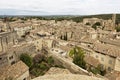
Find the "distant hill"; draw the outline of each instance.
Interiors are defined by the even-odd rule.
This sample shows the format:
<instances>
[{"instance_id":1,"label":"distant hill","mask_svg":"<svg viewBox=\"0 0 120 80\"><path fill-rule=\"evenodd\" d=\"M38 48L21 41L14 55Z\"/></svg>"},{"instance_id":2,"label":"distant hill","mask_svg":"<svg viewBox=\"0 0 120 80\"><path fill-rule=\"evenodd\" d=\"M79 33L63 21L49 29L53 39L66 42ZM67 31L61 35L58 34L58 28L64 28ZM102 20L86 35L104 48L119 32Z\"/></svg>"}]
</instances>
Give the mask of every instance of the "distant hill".
<instances>
[{"instance_id":1,"label":"distant hill","mask_svg":"<svg viewBox=\"0 0 120 80\"><path fill-rule=\"evenodd\" d=\"M24 20L23 18L27 18L25 19L32 18L36 18L42 20L54 20L58 21L65 20L72 20L76 22L82 22L84 18L92 18L93 17L102 19L107 20L112 18L112 14L101 14L99 15L86 15L88 16L84 15L86 16L82 15L83 16L77 15L57 15L43 16L27 16L23 15L19 16L21 15L17 16L10 16L10 15L7 17L18 17ZM120 14L116 14L116 22L119 23L120 23ZM4 16L0 16L1 18Z\"/></svg>"},{"instance_id":2,"label":"distant hill","mask_svg":"<svg viewBox=\"0 0 120 80\"><path fill-rule=\"evenodd\" d=\"M50 20L58 20L56 21L64 20L72 20L76 22L82 22L84 18L92 18L93 17L103 19L105 20L112 19L112 14L103 14L99 15L93 15L81 16L75 15L77 16L68 15L64 15L60 16L62 15L56 16L41 16L45 18L43 19ZM119 22L120 24L120 14L116 14L116 22Z\"/></svg>"},{"instance_id":3,"label":"distant hill","mask_svg":"<svg viewBox=\"0 0 120 80\"><path fill-rule=\"evenodd\" d=\"M99 15L95 15L83 16L71 18L73 20L77 20L79 22L80 20L80 22L85 18L92 18L93 17L102 19L107 20L112 18L112 14L103 14ZM120 14L116 14L116 21L120 23Z\"/></svg>"}]
</instances>

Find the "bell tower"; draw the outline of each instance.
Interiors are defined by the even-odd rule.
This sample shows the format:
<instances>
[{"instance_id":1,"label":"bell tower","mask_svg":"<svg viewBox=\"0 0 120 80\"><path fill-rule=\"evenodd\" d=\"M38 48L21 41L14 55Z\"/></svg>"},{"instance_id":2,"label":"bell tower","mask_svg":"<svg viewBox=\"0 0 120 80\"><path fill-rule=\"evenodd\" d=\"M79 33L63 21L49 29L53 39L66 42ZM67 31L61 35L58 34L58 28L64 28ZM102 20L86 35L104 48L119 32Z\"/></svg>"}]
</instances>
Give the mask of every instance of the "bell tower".
<instances>
[{"instance_id":1,"label":"bell tower","mask_svg":"<svg viewBox=\"0 0 120 80\"><path fill-rule=\"evenodd\" d=\"M116 14L113 14L112 17L113 26L112 24L113 29L115 29L116 23Z\"/></svg>"}]
</instances>

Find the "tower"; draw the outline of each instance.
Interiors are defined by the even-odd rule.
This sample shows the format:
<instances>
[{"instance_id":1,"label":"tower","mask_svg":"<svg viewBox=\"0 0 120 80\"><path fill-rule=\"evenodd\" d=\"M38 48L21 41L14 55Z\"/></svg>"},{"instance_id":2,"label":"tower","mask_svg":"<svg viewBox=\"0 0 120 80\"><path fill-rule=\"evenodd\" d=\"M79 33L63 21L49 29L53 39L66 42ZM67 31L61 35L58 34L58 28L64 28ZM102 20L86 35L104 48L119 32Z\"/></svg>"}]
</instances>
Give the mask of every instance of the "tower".
<instances>
[{"instance_id":1,"label":"tower","mask_svg":"<svg viewBox=\"0 0 120 80\"><path fill-rule=\"evenodd\" d=\"M112 24L113 29L115 29L116 21L116 14L113 14L112 17L113 26Z\"/></svg>"}]
</instances>

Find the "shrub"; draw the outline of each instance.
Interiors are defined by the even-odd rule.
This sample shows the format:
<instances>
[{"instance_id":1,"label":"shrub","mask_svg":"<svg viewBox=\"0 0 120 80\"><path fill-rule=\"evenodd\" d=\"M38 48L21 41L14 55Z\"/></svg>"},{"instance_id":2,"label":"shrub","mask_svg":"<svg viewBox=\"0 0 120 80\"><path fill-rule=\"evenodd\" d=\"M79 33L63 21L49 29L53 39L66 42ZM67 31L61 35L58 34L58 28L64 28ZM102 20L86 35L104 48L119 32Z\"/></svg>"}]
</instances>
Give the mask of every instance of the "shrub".
<instances>
[{"instance_id":1,"label":"shrub","mask_svg":"<svg viewBox=\"0 0 120 80\"><path fill-rule=\"evenodd\" d=\"M50 56L49 58L48 56L47 62L49 65L54 64L54 59Z\"/></svg>"},{"instance_id":2,"label":"shrub","mask_svg":"<svg viewBox=\"0 0 120 80\"><path fill-rule=\"evenodd\" d=\"M84 56L85 52L80 48L79 47L75 47L74 49L70 51L69 55L73 55L73 63L74 63L79 66L83 68L84 69L86 69L86 64L84 60Z\"/></svg>"},{"instance_id":3,"label":"shrub","mask_svg":"<svg viewBox=\"0 0 120 80\"><path fill-rule=\"evenodd\" d=\"M31 67L33 63L32 60L32 58L27 54L21 54L20 59L21 60L29 67Z\"/></svg>"},{"instance_id":4,"label":"shrub","mask_svg":"<svg viewBox=\"0 0 120 80\"><path fill-rule=\"evenodd\" d=\"M36 77L40 76L38 75L43 75L44 73L38 69L36 68L33 69L29 72Z\"/></svg>"},{"instance_id":5,"label":"shrub","mask_svg":"<svg viewBox=\"0 0 120 80\"><path fill-rule=\"evenodd\" d=\"M90 68L90 71L95 74L101 74L100 70L96 68L92 68L94 67Z\"/></svg>"},{"instance_id":6,"label":"shrub","mask_svg":"<svg viewBox=\"0 0 120 80\"><path fill-rule=\"evenodd\" d=\"M36 57L33 58L34 63L39 63L43 61L45 56L42 54L38 54L34 56Z\"/></svg>"},{"instance_id":7,"label":"shrub","mask_svg":"<svg viewBox=\"0 0 120 80\"><path fill-rule=\"evenodd\" d=\"M120 26L118 26L115 28L117 32L120 32Z\"/></svg>"},{"instance_id":8,"label":"shrub","mask_svg":"<svg viewBox=\"0 0 120 80\"><path fill-rule=\"evenodd\" d=\"M39 66L39 68L43 70L47 70L48 68L46 64L42 63L40 63Z\"/></svg>"},{"instance_id":9,"label":"shrub","mask_svg":"<svg viewBox=\"0 0 120 80\"><path fill-rule=\"evenodd\" d=\"M95 22L97 23L93 24L92 28L94 28L96 30L98 26L101 26L100 22Z\"/></svg>"},{"instance_id":10,"label":"shrub","mask_svg":"<svg viewBox=\"0 0 120 80\"><path fill-rule=\"evenodd\" d=\"M86 22L86 25L90 25L89 21L87 24Z\"/></svg>"}]
</instances>

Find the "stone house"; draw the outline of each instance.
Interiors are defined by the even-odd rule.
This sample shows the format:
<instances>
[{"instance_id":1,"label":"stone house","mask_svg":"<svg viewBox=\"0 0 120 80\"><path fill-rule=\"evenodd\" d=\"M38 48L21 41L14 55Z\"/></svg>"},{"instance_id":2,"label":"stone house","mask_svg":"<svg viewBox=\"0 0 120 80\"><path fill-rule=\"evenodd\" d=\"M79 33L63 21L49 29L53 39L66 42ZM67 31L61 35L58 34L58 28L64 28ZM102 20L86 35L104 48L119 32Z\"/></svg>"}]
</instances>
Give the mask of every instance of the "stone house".
<instances>
[{"instance_id":1,"label":"stone house","mask_svg":"<svg viewBox=\"0 0 120 80\"><path fill-rule=\"evenodd\" d=\"M7 67L0 68L0 80L12 80L10 79L15 80L30 80L29 72L29 68L26 64L21 61L18 62L10 66L5 66Z\"/></svg>"},{"instance_id":2,"label":"stone house","mask_svg":"<svg viewBox=\"0 0 120 80\"><path fill-rule=\"evenodd\" d=\"M52 39L46 39L41 38L34 40L33 44L35 45L36 49L36 51L40 51L43 47L52 48L54 45L55 47L56 42Z\"/></svg>"},{"instance_id":3,"label":"stone house","mask_svg":"<svg viewBox=\"0 0 120 80\"><path fill-rule=\"evenodd\" d=\"M89 23L91 25L95 24L96 22L100 22L102 24L103 19L102 21L102 19L94 18L84 18L83 20L83 24L85 24Z\"/></svg>"},{"instance_id":4,"label":"stone house","mask_svg":"<svg viewBox=\"0 0 120 80\"><path fill-rule=\"evenodd\" d=\"M23 35L25 35L25 33L30 31L31 29L32 31L32 27L31 24L24 24L26 23L22 24L24 23L20 23L15 26L17 27L14 27L14 31L16 31L19 38Z\"/></svg>"},{"instance_id":5,"label":"stone house","mask_svg":"<svg viewBox=\"0 0 120 80\"><path fill-rule=\"evenodd\" d=\"M0 33L0 43L1 41L0 46L0 63L1 63L0 67L7 65L11 65L15 63L16 61L16 55L15 54L11 52L7 52L9 48L10 49L13 45L16 45L18 43L17 38L16 32L2 32L4 33Z\"/></svg>"},{"instance_id":6,"label":"stone house","mask_svg":"<svg viewBox=\"0 0 120 80\"><path fill-rule=\"evenodd\" d=\"M84 59L85 61L88 65L87 66L88 68L92 66L93 67L98 67L99 63L100 64L99 60L94 58L94 57L87 55L86 54Z\"/></svg>"},{"instance_id":7,"label":"stone house","mask_svg":"<svg viewBox=\"0 0 120 80\"><path fill-rule=\"evenodd\" d=\"M110 80L120 80L120 72L116 71L113 71L113 72L106 74L105 77L106 77Z\"/></svg>"},{"instance_id":8,"label":"stone house","mask_svg":"<svg viewBox=\"0 0 120 80\"><path fill-rule=\"evenodd\" d=\"M14 45L18 43L17 38L16 32L2 32L4 33L0 33L0 43L1 41L0 46L0 52L4 52L9 48Z\"/></svg>"},{"instance_id":9,"label":"stone house","mask_svg":"<svg viewBox=\"0 0 120 80\"><path fill-rule=\"evenodd\" d=\"M92 52L94 53L90 55L92 56L96 59L98 59L100 63L103 67L105 69L108 71L120 71L120 51L119 47L118 47L111 45L107 44L95 43L93 47L94 52Z\"/></svg>"}]
</instances>

